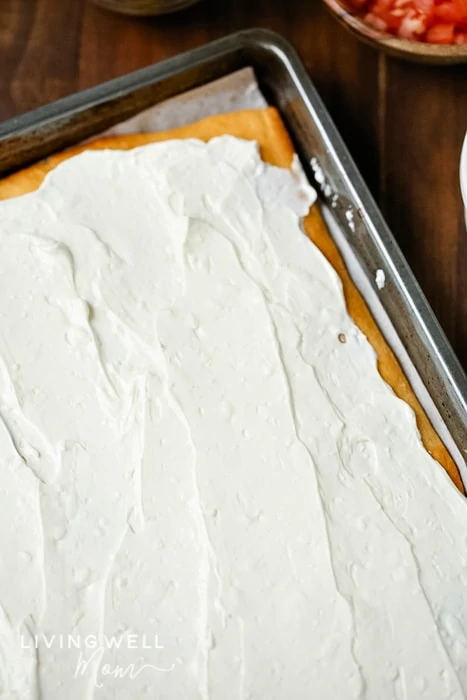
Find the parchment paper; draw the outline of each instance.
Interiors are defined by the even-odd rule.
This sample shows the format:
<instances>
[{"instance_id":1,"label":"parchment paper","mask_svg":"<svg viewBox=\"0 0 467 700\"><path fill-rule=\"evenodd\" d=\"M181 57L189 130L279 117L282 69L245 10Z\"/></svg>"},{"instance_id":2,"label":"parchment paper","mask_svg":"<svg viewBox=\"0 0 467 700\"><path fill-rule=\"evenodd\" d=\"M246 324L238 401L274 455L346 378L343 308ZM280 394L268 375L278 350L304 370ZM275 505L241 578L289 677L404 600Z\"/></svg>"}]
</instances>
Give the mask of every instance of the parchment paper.
<instances>
[{"instance_id":1,"label":"parchment paper","mask_svg":"<svg viewBox=\"0 0 467 700\"><path fill-rule=\"evenodd\" d=\"M239 111L245 109L260 109L266 107L267 103L261 92L251 69L247 68L204 86L187 92L157 105L108 130L105 134L120 135L134 133L143 133L166 130L189 124L205 117L226 112ZM467 490L467 466L419 375L402 344L375 291L347 240L328 207L322 206L324 217L329 229L341 252L354 282L366 301L387 341L395 353L405 372L417 397L424 408L433 425L449 450L459 469Z\"/></svg>"}]
</instances>

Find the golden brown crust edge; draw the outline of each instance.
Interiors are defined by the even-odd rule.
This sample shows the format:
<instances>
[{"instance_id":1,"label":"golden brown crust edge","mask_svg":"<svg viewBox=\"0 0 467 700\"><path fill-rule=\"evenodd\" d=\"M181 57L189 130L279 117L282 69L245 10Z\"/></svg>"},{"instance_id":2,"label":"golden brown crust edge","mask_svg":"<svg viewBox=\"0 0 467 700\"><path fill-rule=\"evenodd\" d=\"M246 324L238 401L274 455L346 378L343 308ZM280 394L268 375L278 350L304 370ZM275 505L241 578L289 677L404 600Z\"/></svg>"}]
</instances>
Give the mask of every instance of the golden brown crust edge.
<instances>
[{"instance_id":1,"label":"golden brown crust edge","mask_svg":"<svg viewBox=\"0 0 467 700\"><path fill-rule=\"evenodd\" d=\"M250 110L209 117L197 123L164 132L108 137L104 137L55 155L40 163L12 175L0 182L0 200L25 194L38 188L48 172L64 160L85 150L110 149L125 150L169 139L195 138L206 141L214 137L227 134L248 140L254 140L258 142L263 160L279 167L290 167L294 151L292 143L278 112L272 107L261 110ZM342 258L322 219L318 206L313 206L304 223L306 233L332 265L341 278L348 310L350 315L376 351L378 359L378 369L382 377L392 388L397 396L409 404L414 411L423 443L428 452L442 465L458 488L464 493L463 484L458 470L448 451L439 437L414 393L397 359L385 340L364 300L352 281Z\"/></svg>"}]
</instances>

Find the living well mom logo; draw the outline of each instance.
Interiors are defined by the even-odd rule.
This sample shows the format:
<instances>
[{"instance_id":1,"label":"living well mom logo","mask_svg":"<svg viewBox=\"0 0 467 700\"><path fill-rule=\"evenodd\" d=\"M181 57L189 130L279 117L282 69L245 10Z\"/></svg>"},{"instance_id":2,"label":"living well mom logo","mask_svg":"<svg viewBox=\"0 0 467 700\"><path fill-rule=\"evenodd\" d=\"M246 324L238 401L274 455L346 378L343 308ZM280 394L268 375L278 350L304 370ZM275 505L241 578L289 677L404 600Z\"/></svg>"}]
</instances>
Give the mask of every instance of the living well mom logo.
<instances>
[{"instance_id":1,"label":"living well mom logo","mask_svg":"<svg viewBox=\"0 0 467 700\"><path fill-rule=\"evenodd\" d=\"M76 650L78 658L74 675L76 679L90 673L94 675L96 687L103 687L106 677L133 680L145 671L152 671L158 673L168 673L174 670L175 664L168 665L170 666L150 664L143 661L132 662L125 665L119 664L102 663L106 651L131 650L143 652L149 650L159 652L165 648L160 643L158 635L144 635L128 634L117 636L103 636L89 635L83 636L61 635L34 635L32 640L21 637L21 645L23 649L41 648L67 650Z\"/></svg>"}]
</instances>

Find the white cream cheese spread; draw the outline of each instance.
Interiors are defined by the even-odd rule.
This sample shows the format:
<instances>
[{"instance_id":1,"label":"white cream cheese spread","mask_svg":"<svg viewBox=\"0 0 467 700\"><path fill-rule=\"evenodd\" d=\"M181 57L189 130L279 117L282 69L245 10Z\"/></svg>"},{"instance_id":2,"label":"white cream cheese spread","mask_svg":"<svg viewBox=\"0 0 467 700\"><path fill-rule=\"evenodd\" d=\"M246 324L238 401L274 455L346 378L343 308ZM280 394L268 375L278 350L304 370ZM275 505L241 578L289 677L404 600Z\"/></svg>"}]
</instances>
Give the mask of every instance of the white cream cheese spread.
<instances>
[{"instance_id":1,"label":"white cream cheese spread","mask_svg":"<svg viewBox=\"0 0 467 700\"><path fill-rule=\"evenodd\" d=\"M347 314L339 277L299 226L315 195L295 173L263 164L254 144L224 136L209 143L172 141L127 152L86 152L59 165L37 192L0 204L0 698L7 700L306 700L457 700L467 696L467 503L422 445L412 412L378 375L374 351Z\"/></svg>"}]
</instances>

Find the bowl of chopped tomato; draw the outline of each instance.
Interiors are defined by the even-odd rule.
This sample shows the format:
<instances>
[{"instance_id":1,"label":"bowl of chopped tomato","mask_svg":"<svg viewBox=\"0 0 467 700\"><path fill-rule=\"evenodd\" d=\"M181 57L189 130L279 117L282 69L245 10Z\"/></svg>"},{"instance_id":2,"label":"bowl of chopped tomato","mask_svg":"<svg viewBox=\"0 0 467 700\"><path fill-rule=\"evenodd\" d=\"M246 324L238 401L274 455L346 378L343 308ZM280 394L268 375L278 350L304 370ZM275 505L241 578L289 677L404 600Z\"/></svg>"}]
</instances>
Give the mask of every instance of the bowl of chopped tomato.
<instances>
[{"instance_id":1,"label":"bowl of chopped tomato","mask_svg":"<svg viewBox=\"0 0 467 700\"><path fill-rule=\"evenodd\" d=\"M414 60L436 63L456 63L467 62L467 0L324 0L326 5L341 22L354 33L367 42L390 53Z\"/></svg>"}]
</instances>

